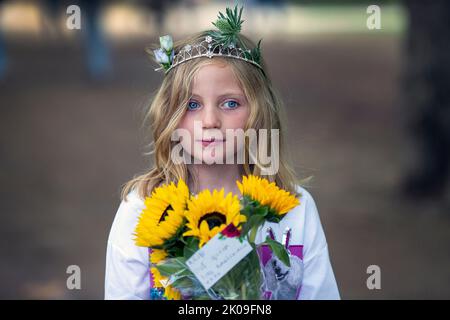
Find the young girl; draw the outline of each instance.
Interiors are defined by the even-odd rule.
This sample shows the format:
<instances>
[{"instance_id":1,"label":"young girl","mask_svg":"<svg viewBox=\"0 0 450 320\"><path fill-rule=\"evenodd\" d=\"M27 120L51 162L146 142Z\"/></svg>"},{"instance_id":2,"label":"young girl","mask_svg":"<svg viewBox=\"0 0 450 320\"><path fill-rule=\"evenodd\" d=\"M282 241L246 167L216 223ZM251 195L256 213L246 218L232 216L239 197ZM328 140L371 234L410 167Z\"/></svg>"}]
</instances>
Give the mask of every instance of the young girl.
<instances>
[{"instance_id":1,"label":"young girl","mask_svg":"<svg viewBox=\"0 0 450 320\"><path fill-rule=\"evenodd\" d=\"M291 270L265 252L262 257L270 299L339 299L339 294L329 257L327 244L314 200L308 191L299 185L287 161L285 146L283 142L285 126L282 116L282 105L271 83L258 45L239 33L241 21L236 8L234 12L228 9L226 16L220 13L219 20L214 24L220 31L206 30L174 45L168 36L160 38L162 48L154 52L155 57L165 71L164 79L152 102L147 115L154 139L154 166L149 172L128 182L122 191L122 202L119 207L110 232L107 247L105 290L105 299L149 299L152 280L148 248L135 246L134 232L144 205L144 198L150 195L155 187L182 179L187 182L190 192L195 194L205 189L239 193L236 181L240 181L244 175L262 176L298 197L300 204L284 216L280 223L266 223L258 231L256 242L261 243L269 235L286 246L291 254ZM238 134L232 136L227 133L260 132L265 129L270 133L256 138L258 152L252 149L249 134L240 139ZM261 157L260 149L272 151L270 169Z\"/></svg>"}]
</instances>

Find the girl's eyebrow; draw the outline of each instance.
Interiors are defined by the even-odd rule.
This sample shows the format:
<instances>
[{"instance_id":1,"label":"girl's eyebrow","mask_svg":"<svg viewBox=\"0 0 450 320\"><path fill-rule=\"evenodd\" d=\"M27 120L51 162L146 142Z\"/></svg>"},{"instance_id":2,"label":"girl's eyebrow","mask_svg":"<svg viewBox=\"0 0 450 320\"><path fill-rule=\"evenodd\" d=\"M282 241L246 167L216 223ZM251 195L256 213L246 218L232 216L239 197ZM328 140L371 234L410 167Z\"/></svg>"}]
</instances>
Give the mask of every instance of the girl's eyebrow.
<instances>
[{"instance_id":1,"label":"girl's eyebrow","mask_svg":"<svg viewBox=\"0 0 450 320\"><path fill-rule=\"evenodd\" d=\"M227 96L238 96L243 98L244 97L243 94L235 92L229 92L231 93L226 93L218 96L217 98L219 99L223 98ZM201 98L202 98L202 97L196 94L192 94L192 97Z\"/></svg>"}]
</instances>

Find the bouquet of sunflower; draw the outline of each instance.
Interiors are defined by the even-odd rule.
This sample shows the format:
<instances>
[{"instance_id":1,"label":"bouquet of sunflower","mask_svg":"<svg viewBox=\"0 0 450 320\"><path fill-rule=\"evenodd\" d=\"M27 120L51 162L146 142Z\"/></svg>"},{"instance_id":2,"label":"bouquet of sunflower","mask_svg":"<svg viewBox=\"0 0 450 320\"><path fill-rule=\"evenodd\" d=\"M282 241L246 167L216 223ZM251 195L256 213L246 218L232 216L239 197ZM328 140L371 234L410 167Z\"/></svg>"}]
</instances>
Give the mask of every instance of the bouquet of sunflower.
<instances>
[{"instance_id":1,"label":"bouquet of sunflower","mask_svg":"<svg viewBox=\"0 0 450 320\"><path fill-rule=\"evenodd\" d=\"M205 190L196 195L191 194L185 182L180 179L177 184L172 183L155 188L150 197L145 198L145 207L141 214L135 232L135 241L136 245L150 248L151 299L222 299L255 300L264 299L264 277L258 248L263 245L268 245L279 260L289 266L289 257L285 247L268 236L263 243L255 244L255 240L258 229L267 221L278 223L286 213L299 204L298 198L265 179L251 175L236 182L241 194L240 198L232 193L224 194L224 190ZM238 241L249 250L225 273L216 278L208 287L196 274L191 262L202 258L208 246L214 241L220 241L231 238Z\"/></svg>"}]
</instances>

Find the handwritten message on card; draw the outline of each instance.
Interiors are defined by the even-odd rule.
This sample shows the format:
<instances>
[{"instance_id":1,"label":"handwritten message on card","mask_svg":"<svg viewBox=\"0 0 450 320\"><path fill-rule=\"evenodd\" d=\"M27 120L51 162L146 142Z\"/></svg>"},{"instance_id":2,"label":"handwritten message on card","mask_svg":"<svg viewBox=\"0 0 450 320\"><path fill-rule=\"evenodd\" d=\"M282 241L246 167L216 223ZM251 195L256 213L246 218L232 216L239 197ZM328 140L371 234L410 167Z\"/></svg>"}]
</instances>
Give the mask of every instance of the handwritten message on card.
<instances>
[{"instance_id":1,"label":"handwritten message on card","mask_svg":"<svg viewBox=\"0 0 450 320\"><path fill-rule=\"evenodd\" d=\"M250 253L252 249L248 241L244 240L240 242L238 237L230 238L225 237L221 238L219 233L209 241L186 261L187 265L207 291L212 286L229 271L240 261Z\"/></svg>"}]
</instances>

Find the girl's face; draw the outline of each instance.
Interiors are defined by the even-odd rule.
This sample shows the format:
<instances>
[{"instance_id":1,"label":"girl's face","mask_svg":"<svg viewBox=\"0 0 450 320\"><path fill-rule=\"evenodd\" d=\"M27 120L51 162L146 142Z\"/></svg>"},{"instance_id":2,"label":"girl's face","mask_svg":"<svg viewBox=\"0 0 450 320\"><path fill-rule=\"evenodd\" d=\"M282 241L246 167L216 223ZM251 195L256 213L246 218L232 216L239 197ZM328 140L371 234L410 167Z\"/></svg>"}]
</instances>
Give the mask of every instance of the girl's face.
<instances>
[{"instance_id":1,"label":"girl's face","mask_svg":"<svg viewBox=\"0 0 450 320\"><path fill-rule=\"evenodd\" d=\"M186 111L178 126L179 129L187 130L191 136L181 138L181 145L185 152L194 158L194 163L225 163L226 159L241 151L243 146L239 139L233 138L233 142L226 142L226 134L228 130L244 129L249 115L249 107L245 96L229 65L217 63L213 63L201 67L193 81L191 98L186 107Z\"/></svg>"}]
</instances>

